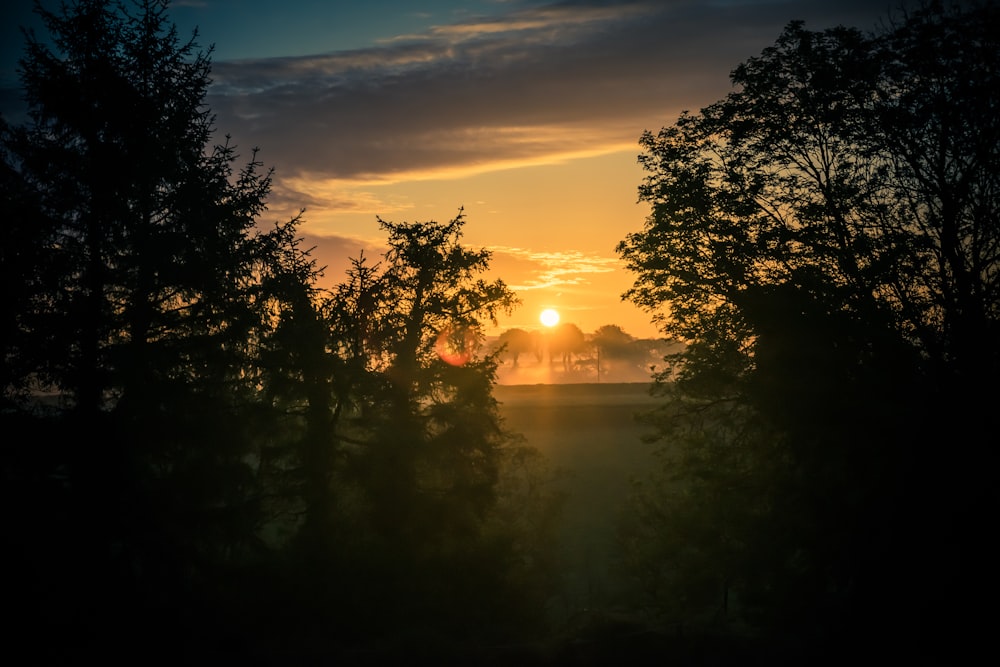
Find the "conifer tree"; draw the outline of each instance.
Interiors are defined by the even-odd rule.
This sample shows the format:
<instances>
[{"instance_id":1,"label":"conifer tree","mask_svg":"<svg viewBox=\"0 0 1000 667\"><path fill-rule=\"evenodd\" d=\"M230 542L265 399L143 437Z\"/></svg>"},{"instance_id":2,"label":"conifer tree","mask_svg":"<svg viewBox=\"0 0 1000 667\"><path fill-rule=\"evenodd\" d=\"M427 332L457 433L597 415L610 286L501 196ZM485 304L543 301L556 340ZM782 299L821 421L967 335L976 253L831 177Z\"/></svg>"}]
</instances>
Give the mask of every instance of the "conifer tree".
<instances>
[{"instance_id":1,"label":"conifer tree","mask_svg":"<svg viewBox=\"0 0 1000 667\"><path fill-rule=\"evenodd\" d=\"M20 68L29 121L3 130L4 180L12 185L12 230L22 251L5 251L5 272L18 314L4 321L6 419L33 419L35 436L23 443L36 469L18 469L18 478L64 478L65 500L31 522L60 521L37 548L49 557L73 552L75 561L55 567L69 589L92 581L145 602L162 595L163 602L208 594L213 571L254 547L259 518L257 482L251 465L261 440L260 351L273 332L273 306L308 292L315 270L294 235L298 217L264 232L258 227L272 179L252 150L244 162L229 139L214 144L214 119L204 100L209 83L210 51L199 51L196 38L182 42L167 17L167 0L142 0L132 3L80 0L53 12L37 7L50 39L29 35ZM56 397L57 411L42 423L34 415L40 394ZM81 602L100 592L91 590L76 596Z\"/></svg>"}]
</instances>

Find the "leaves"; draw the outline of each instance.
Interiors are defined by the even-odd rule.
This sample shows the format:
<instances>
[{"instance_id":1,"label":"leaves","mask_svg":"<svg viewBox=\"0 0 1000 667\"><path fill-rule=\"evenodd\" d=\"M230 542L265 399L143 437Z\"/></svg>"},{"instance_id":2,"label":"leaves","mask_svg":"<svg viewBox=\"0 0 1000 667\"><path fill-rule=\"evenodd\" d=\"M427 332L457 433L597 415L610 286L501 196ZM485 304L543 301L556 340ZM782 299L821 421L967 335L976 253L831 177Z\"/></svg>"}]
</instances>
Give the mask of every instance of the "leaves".
<instances>
[{"instance_id":1,"label":"leaves","mask_svg":"<svg viewBox=\"0 0 1000 667\"><path fill-rule=\"evenodd\" d=\"M668 478L640 488L636 530L651 544L632 541L636 562L675 619L713 623L723 582L740 622L777 636L834 631L878 596L875 572L894 571L950 600L948 577L917 552L936 553L936 538L917 529L928 494L954 522L969 520L966 486L937 482L941 464L973 472L984 463L985 449L966 439L957 457L943 456L934 443L945 434L966 433L970 421L989 429L984 401L996 400L994 389L978 393L1000 368L994 344L998 321L998 177L998 88L997 9L991 4L962 7L930 3L871 35L845 27L810 33L801 22L791 22L773 45L733 70L734 93L696 113L684 113L669 128L642 135L640 163L647 173L638 197L652 206L645 227L622 241L617 250L637 279L626 297L657 315L665 333L689 345L672 359L675 373L660 374L665 406L654 418L660 429ZM941 610L915 600L902 586L893 590L918 613L939 618ZM959 538L961 558L973 559L974 527ZM885 520L899 527L889 538L883 533ZM688 606L669 607L671 591Z\"/></svg>"}]
</instances>

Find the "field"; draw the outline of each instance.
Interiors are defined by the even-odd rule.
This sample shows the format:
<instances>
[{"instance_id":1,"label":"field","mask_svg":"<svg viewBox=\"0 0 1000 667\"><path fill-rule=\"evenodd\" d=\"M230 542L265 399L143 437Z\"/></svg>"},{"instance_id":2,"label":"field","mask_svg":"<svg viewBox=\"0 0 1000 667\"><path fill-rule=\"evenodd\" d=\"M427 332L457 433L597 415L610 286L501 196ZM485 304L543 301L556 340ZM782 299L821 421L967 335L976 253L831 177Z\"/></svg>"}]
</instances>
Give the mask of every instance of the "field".
<instances>
[{"instance_id":1,"label":"field","mask_svg":"<svg viewBox=\"0 0 1000 667\"><path fill-rule=\"evenodd\" d=\"M560 474L557 484L566 495L559 534L565 565L565 592L562 600L556 601L553 615L565 619L584 612L610 608L622 583L615 569L616 524L633 477L640 476L650 468L652 446L639 439L649 429L635 421L635 415L652 407L657 401L649 396L647 383L593 384L498 385L494 392L508 428L523 435L528 444L540 450Z\"/></svg>"}]
</instances>

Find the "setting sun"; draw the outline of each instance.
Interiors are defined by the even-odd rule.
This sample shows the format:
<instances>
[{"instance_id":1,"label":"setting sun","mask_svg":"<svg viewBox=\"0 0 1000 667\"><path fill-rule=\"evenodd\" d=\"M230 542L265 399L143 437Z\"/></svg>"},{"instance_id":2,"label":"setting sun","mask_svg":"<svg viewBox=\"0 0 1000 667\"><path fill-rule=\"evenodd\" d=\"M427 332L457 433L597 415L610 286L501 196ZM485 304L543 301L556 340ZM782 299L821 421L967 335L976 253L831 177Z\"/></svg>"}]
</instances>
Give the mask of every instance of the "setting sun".
<instances>
[{"instance_id":1,"label":"setting sun","mask_svg":"<svg viewBox=\"0 0 1000 667\"><path fill-rule=\"evenodd\" d=\"M560 317L557 311L550 309L544 309L540 315L540 320L543 325L547 327L552 327L559 323Z\"/></svg>"}]
</instances>

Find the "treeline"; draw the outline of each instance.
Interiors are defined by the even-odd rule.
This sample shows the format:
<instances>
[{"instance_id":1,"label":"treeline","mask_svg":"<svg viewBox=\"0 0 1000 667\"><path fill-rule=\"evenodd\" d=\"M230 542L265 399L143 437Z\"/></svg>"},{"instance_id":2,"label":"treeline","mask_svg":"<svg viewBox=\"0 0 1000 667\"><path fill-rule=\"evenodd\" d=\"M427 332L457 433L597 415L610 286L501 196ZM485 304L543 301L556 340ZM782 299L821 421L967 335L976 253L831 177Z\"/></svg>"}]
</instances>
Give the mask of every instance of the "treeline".
<instances>
[{"instance_id":1,"label":"treeline","mask_svg":"<svg viewBox=\"0 0 1000 667\"><path fill-rule=\"evenodd\" d=\"M41 12L52 42L29 35L20 67L30 121L0 127L5 208L2 426L6 608L27 651L112 659L137 649L141 655L199 657L206 651L280 664L369 648L503 645L537 630L555 579L547 528L555 506L546 493L544 462L503 428L493 395L497 357L480 351L483 325L517 303L504 282L485 280L491 255L462 245L463 213L448 222L380 223L389 250L376 262L357 256L343 282L328 291L317 288L319 270L296 234L302 216L267 227L261 224L272 179L253 153L242 163L234 145L213 143L214 119L204 104L211 62L193 41L180 41L166 14L166 2L141 2L122 10L115 2L75 2L58 13Z\"/></svg>"},{"instance_id":2,"label":"treeline","mask_svg":"<svg viewBox=\"0 0 1000 667\"><path fill-rule=\"evenodd\" d=\"M565 322L542 330L532 330L513 328L502 331L491 343L490 348L498 353L498 359L506 376L516 376L519 369L547 365L559 375L581 382L600 381L609 377L628 378L620 381L651 381L654 370L663 366L664 357L683 349L683 344L672 340L656 339L638 339L624 331L619 325L604 325L587 335L574 323Z\"/></svg>"}]
</instances>

